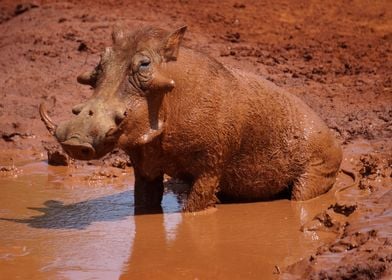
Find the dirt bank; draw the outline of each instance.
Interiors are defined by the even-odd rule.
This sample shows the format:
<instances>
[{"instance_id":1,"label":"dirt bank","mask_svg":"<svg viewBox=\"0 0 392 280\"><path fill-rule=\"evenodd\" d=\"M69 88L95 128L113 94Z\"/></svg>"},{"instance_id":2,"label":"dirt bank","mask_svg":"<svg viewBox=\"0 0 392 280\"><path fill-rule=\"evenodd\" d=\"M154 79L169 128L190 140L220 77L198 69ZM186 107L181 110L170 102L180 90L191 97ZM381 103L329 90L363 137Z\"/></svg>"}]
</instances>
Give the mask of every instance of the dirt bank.
<instances>
[{"instance_id":1,"label":"dirt bank","mask_svg":"<svg viewBox=\"0 0 392 280\"><path fill-rule=\"evenodd\" d=\"M189 28L185 41L187 45L202 50L223 62L261 75L301 97L322 117L344 145L346 165L358 173L359 185L338 193L338 206L320 214L305 230L336 230L337 238L333 243L324 245L315 253L287 269L279 268L284 278L297 277L338 279L355 275L368 279L386 278L391 269L392 255L391 242L391 208L392 114L392 1L356 1L327 2L321 0L307 1L199 1L175 0L150 1L88 1L19 1L3 0L0 4L0 158L1 175L14 174L13 163L26 159L43 160L50 156L58 164L69 164L69 160L59 152L38 117L38 105L44 101L54 119L59 122L69 116L72 106L91 96L91 89L76 83L76 75L95 66L102 49L110 43L111 26L119 20L131 28L145 23L174 28L186 23ZM124 169L130 164L124 156L119 151L104 160L106 165ZM336 212L343 211L343 204L355 210L347 217ZM78 167L86 163L70 162ZM330 220L337 219L339 226ZM103 162L92 162L99 165Z\"/></svg>"}]
</instances>

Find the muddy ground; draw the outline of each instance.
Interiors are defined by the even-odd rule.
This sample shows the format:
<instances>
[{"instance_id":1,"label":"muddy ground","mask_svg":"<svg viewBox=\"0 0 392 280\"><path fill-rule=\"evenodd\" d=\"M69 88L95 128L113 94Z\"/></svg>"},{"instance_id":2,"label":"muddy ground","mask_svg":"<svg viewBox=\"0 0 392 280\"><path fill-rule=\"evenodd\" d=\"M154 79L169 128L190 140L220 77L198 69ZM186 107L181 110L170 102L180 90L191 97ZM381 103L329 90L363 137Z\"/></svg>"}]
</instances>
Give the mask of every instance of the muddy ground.
<instances>
[{"instance_id":1,"label":"muddy ground","mask_svg":"<svg viewBox=\"0 0 392 280\"><path fill-rule=\"evenodd\" d=\"M111 27L120 21L131 29L142 24L153 24L172 29L186 23L189 31L185 38L185 44L207 53L224 63L256 73L299 96L323 118L342 143L345 153L343 165L357 174L359 184L338 192L336 205L322 211L302 226L303 231L333 231L337 239L321 246L312 254L286 267L276 267L277 276L287 279L297 278L326 279L386 279L392 274L392 193L391 189L392 157L392 1L279 1L192 1L188 0L176 1L38 1L30 2L2 0L0 6L0 156L1 176L14 176L18 171L14 164L22 160L42 161L49 156L53 163L83 166L87 163L71 162L53 147L54 143L39 119L38 104L46 102L50 114L57 122L69 117L72 106L91 96L91 89L76 83L76 75L95 66L102 49L109 44ZM109 167L100 175L110 177L111 167L121 169L128 168L130 162L117 150L111 157L90 164Z\"/></svg>"}]
</instances>

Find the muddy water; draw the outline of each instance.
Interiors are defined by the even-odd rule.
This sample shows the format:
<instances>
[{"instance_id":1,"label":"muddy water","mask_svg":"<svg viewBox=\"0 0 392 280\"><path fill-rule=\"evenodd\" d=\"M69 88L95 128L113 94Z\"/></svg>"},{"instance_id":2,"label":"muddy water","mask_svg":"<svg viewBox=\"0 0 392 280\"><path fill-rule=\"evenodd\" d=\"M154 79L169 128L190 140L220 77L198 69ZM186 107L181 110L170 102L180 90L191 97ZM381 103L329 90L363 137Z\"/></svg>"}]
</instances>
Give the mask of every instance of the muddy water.
<instances>
[{"instance_id":1,"label":"muddy water","mask_svg":"<svg viewBox=\"0 0 392 280\"><path fill-rule=\"evenodd\" d=\"M164 214L134 216L133 182L130 170L113 178L99 177L95 167L80 169L48 166L43 162L36 162L17 167L16 171L0 178L0 263L1 279L103 279L274 279L277 268L293 263L311 252L323 242L332 238L332 233L324 236L314 232L300 232L300 226L334 201L334 192L305 203L298 203L285 200L245 204L233 204L219 205L217 210L196 214L179 214L181 199L168 190L165 194L163 204Z\"/></svg>"}]
</instances>

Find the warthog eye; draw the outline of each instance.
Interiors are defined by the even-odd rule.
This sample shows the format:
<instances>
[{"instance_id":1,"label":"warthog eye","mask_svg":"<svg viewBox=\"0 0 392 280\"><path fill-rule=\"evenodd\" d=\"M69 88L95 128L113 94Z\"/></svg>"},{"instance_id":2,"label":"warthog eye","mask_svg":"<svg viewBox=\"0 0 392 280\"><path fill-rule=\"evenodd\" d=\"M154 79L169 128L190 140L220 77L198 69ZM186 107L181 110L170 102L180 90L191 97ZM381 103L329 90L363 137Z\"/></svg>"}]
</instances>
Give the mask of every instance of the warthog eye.
<instances>
[{"instance_id":1,"label":"warthog eye","mask_svg":"<svg viewBox=\"0 0 392 280\"><path fill-rule=\"evenodd\" d=\"M140 70L142 71L148 69L151 63L150 59L146 58L145 58L140 62L139 69Z\"/></svg>"}]
</instances>

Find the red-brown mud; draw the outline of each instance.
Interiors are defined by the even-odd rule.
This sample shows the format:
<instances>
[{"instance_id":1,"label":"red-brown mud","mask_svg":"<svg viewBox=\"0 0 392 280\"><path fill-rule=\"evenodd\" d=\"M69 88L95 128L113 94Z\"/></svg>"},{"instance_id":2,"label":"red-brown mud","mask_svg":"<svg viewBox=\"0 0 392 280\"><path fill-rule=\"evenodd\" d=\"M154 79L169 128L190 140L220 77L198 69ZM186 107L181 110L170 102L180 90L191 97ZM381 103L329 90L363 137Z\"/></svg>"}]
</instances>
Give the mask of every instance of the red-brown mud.
<instances>
[{"instance_id":1,"label":"red-brown mud","mask_svg":"<svg viewBox=\"0 0 392 280\"><path fill-rule=\"evenodd\" d=\"M299 96L321 116L343 144L345 153L344 167L356 171L359 184L345 189L352 180L342 173L336 186L343 189L330 201L318 205L313 212L297 210L298 221L289 225L272 214L274 208L273 204L224 205L214 214L202 219L188 219L186 229L171 229L181 238L190 238L191 229L195 229L191 244L182 246L186 241L178 241L171 247L164 246L156 239L151 243L160 250L154 250L141 236L153 238L153 230L160 230L163 216L136 217L142 230L134 236L134 247L127 243L116 253L97 245L99 252L125 263L105 266L101 277L117 278L124 269L123 278L138 276L147 278L160 270L184 278L199 277L268 278L280 276L285 279L348 279L352 278L369 279L387 278L392 272L391 226L392 104L392 1L387 1L264 1L149 1L19 1L3 0L0 4L0 207L0 218L28 219L35 215L28 207L63 209L57 203L44 205L45 201L55 200L57 191L64 205L88 199L88 191L75 191L73 185L102 187L93 189L92 195L117 193L106 186L126 184L123 171L131 174L126 157L118 151L104 160L86 163L70 160L57 148L38 117L38 105L45 100L52 118L58 121L68 118L72 107L91 96L90 88L75 83L78 74L93 67L104 47L109 44L112 25L120 21L131 28L145 23L174 28L186 23L189 28L184 42L217 58L223 62L261 75ZM53 244L70 234L73 239L84 233L56 233L43 227L29 235L30 225L1 221L0 270L7 276L20 275L21 267L29 267L24 277L50 272L44 277L91 278L98 267L91 263L99 260L81 256L82 263L71 262L73 244L66 243L61 249ZM81 176L70 173L55 176L58 183L52 188L46 180L37 182L43 189L18 189L17 185L32 184L34 171L24 167L27 162L47 160L51 163L92 174ZM299 241L274 239L262 230L269 225L258 223L257 215L250 215L247 226L235 222L252 211L260 211L260 215L271 215L278 223L269 222L275 232L298 232ZM121 223L111 231L88 231L91 223L86 223L88 243L105 244L105 234L114 235L120 231L133 232L132 225ZM35 238L53 240L48 246L50 252L33 247ZM189 259L188 265L182 266L177 264L174 252L182 252L179 259ZM141 262L144 253L153 260L150 264ZM235 252L245 248L241 254L246 257L242 262ZM233 230L226 237L219 226ZM270 254L277 256L273 265L267 260ZM120 251L124 247L133 248L137 253ZM21 243L15 242L18 231L23 237ZM304 250L289 249L303 243ZM111 245L121 243L122 239L113 238ZM224 216L229 213L234 217L231 223ZM261 247L274 241L277 247ZM247 242L235 243L245 235ZM85 207L76 207L74 214L79 210L83 213ZM234 258L240 265L228 260L226 256ZM317 236L317 242L306 237ZM40 172L51 174L43 168ZM193 255L196 249L201 255ZM213 266L214 255L217 263Z\"/></svg>"},{"instance_id":2,"label":"red-brown mud","mask_svg":"<svg viewBox=\"0 0 392 280\"><path fill-rule=\"evenodd\" d=\"M387 279L392 276L392 220L391 216L392 204L392 174L391 161L392 149L384 150L385 146L382 142L373 142L359 141L347 145L345 150L346 158L343 166L352 170L356 170L359 179L356 185L350 188L342 187L336 192L336 203L317 215L303 226L302 231L317 231L322 230L333 231L337 233L337 240L319 247L314 254L286 268L286 272L282 275L282 279Z\"/></svg>"}]
</instances>

